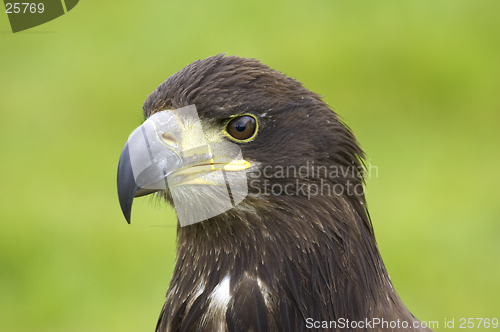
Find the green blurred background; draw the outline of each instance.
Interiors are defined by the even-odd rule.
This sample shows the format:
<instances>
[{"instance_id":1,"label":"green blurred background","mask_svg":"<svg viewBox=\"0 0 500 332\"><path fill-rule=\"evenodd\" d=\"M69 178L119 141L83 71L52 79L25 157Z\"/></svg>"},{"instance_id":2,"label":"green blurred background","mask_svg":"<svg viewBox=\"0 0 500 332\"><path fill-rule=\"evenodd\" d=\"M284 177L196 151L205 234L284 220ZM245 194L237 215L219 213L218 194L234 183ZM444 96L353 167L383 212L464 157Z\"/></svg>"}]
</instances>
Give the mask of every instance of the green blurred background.
<instances>
[{"instance_id":1,"label":"green blurred background","mask_svg":"<svg viewBox=\"0 0 500 332\"><path fill-rule=\"evenodd\" d=\"M194 60L221 53L255 58L296 79L325 98L354 131L380 175L367 180L367 197L379 246L393 282L403 301L420 320L438 320L442 331L444 320L477 317L500 318L500 215L498 166L500 162L500 1L464 0L378 1L158 1L112 2L82 0L72 11L55 20L24 32L12 34L6 14L0 12L0 331L153 331L164 299L175 258L175 211L148 199L135 200L132 225L127 225L119 208L115 186L117 161L129 133L142 122L141 103L162 81Z\"/></svg>"}]
</instances>

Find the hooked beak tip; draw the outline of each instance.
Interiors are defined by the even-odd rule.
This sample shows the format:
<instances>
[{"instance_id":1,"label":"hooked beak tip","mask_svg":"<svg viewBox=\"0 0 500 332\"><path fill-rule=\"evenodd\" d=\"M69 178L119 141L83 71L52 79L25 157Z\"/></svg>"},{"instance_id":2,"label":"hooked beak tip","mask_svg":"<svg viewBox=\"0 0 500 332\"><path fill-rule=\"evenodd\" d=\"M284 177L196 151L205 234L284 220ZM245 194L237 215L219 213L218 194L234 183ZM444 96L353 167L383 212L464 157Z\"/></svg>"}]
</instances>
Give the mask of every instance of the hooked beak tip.
<instances>
[{"instance_id":1,"label":"hooked beak tip","mask_svg":"<svg viewBox=\"0 0 500 332\"><path fill-rule=\"evenodd\" d=\"M141 189L138 187L134 179L130 157L129 153L128 142L122 151L119 162L117 176L117 185L119 201L124 217L130 225L132 204L136 193Z\"/></svg>"}]
</instances>

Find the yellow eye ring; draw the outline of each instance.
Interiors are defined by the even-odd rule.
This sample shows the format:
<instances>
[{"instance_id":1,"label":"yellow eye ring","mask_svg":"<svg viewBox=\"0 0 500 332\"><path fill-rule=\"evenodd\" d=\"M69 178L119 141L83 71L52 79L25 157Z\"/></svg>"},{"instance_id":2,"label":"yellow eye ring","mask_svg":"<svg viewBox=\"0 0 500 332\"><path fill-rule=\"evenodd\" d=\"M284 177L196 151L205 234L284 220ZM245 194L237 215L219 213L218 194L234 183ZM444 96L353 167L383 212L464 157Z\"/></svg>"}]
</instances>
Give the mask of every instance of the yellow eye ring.
<instances>
[{"instance_id":1,"label":"yellow eye ring","mask_svg":"<svg viewBox=\"0 0 500 332\"><path fill-rule=\"evenodd\" d=\"M259 127L257 119L253 114L242 114L232 117L226 124L224 129L224 133L227 137L236 142L241 143L245 143L250 141L254 139L258 131L258 127Z\"/></svg>"}]
</instances>

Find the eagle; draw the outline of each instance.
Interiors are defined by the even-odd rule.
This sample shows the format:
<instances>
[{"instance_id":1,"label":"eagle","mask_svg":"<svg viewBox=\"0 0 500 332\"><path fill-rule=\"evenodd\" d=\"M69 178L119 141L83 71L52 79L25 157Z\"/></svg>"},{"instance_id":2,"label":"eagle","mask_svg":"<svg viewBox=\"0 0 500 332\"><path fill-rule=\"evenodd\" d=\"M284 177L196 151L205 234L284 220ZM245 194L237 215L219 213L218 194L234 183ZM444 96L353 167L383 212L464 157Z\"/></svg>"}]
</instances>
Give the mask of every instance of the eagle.
<instances>
[{"instance_id":1,"label":"eagle","mask_svg":"<svg viewBox=\"0 0 500 332\"><path fill-rule=\"evenodd\" d=\"M403 304L393 286L378 249L364 194L365 155L352 131L319 95L305 88L300 82L253 59L219 54L190 64L170 77L148 96L143 105L144 123L132 133L123 150L119 161L117 181L119 201L125 218L130 222L133 198L153 194L176 209L178 217L176 264L156 328L156 332L221 331L235 332L294 331L429 331Z\"/></svg>"}]
</instances>

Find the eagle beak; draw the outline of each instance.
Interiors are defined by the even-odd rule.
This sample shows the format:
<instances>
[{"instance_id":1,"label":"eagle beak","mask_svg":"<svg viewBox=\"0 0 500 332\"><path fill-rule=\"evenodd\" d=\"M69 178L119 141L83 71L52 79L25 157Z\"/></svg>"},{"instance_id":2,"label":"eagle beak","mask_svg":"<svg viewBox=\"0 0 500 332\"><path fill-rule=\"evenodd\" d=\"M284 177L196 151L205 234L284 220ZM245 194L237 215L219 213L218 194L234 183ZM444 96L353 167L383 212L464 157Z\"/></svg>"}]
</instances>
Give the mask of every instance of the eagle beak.
<instances>
[{"instance_id":1,"label":"eagle beak","mask_svg":"<svg viewBox=\"0 0 500 332\"><path fill-rule=\"evenodd\" d=\"M139 187L136 183L134 178L129 151L128 144L127 142L121 154L118 166L117 180L118 196L120 205L124 216L130 225L132 204L134 198L154 193L161 189L148 189Z\"/></svg>"},{"instance_id":2,"label":"eagle beak","mask_svg":"<svg viewBox=\"0 0 500 332\"><path fill-rule=\"evenodd\" d=\"M252 164L243 159L238 145L220 138L220 129L203 129L194 104L180 109L160 111L151 116L131 134L121 153L118 167L117 186L120 205L127 222L130 223L133 199L169 188L181 226L201 221L228 210L232 205L241 202L247 193L246 171ZM187 190L194 190L194 195L186 194Z\"/></svg>"},{"instance_id":3,"label":"eagle beak","mask_svg":"<svg viewBox=\"0 0 500 332\"><path fill-rule=\"evenodd\" d=\"M162 111L152 116L134 131L130 136L122 151L118 165L117 180L117 185L119 201L122 211L128 223L130 223L133 198L142 196L166 189L167 185L167 176L182 166L179 144L181 137L183 124L178 115L171 111Z\"/></svg>"}]
</instances>

